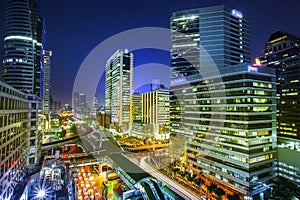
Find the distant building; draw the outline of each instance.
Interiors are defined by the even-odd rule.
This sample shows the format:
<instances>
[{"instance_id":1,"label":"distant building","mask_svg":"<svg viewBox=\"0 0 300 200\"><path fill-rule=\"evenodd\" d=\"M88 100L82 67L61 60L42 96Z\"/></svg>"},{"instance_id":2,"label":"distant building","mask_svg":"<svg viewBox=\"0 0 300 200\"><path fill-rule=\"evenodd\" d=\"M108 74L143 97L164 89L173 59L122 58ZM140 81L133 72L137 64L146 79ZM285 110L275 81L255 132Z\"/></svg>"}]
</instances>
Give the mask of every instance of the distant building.
<instances>
[{"instance_id":1,"label":"distant building","mask_svg":"<svg viewBox=\"0 0 300 200\"><path fill-rule=\"evenodd\" d=\"M74 110L74 116L77 116L77 111L78 113L80 109L79 100L79 92L75 92L73 93L72 106Z\"/></svg>"},{"instance_id":2,"label":"distant building","mask_svg":"<svg viewBox=\"0 0 300 200\"><path fill-rule=\"evenodd\" d=\"M54 113L56 114L60 114L62 109L62 105L60 100L56 99L54 99Z\"/></svg>"},{"instance_id":3,"label":"distant building","mask_svg":"<svg viewBox=\"0 0 300 200\"><path fill-rule=\"evenodd\" d=\"M90 112L90 117L96 119L99 111L99 102L97 96L95 96L93 100L91 108L89 114Z\"/></svg>"},{"instance_id":4,"label":"distant building","mask_svg":"<svg viewBox=\"0 0 300 200\"><path fill-rule=\"evenodd\" d=\"M86 95L82 93L76 92L74 92L73 97L73 106L72 104L73 108L74 116L78 118L82 118L86 116L88 114L87 109L88 107L86 101Z\"/></svg>"},{"instance_id":5,"label":"distant building","mask_svg":"<svg viewBox=\"0 0 300 200\"><path fill-rule=\"evenodd\" d=\"M245 198L250 198L268 189L268 185L276 176L277 145L276 140L276 119L275 72L269 68L256 68L246 63L250 63L249 20L240 11L220 5L196 9L174 12L171 18L171 74L170 97L170 119L172 139L171 145L173 161L181 162L186 169L196 174L200 174L207 179Z\"/></svg>"},{"instance_id":6,"label":"distant building","mask_svg":"<svg viewBox=\"0 0 300 200\"><path fill-rule=\"evenodd\" d=\"M51 89L50 81L51 65L51 61L52 51L43 51L44 63L43 83L43 111L45 115L48 115L50 113L51 109L50 99Z\"/></svg>"},{"instance_id":7,"label":"distant building","mask_svg":"<svg viewBox=\"0 0 300 200\"><path fill-rule=\"evenodd\" d=\"M152 124L165 124L169 123L169 91L167 90L162 89L158 89L153 91L142 94L142 121L143 123Z\"/></svg>"},{"instance_id":8,"label":"distant building","mask_svg":"<svg viewBox=\"0 0 300 200\"><path fill-rule=\"evenodd\" d=\"M138 93L134 93L132 96L132 105L133 113L132 111L133 117L133 123L141 123L142 121L142 95Z\"/></svg>"},{"instance_id":9,"label":"distant building","mask_svg":"<svg viewBox=\"0 0 300 200\"><path fill-rule=\"evenodd\" d=\"M153 91L142 94L143 95L137 94L133 94L133 119L132 134L139 137L157 137L163 131L161 131L165 126L169 125L170 118L169 107L169 91L164 89L156 89Z\"/></svg>"},{"instance_id":10,"label":"distant building","mask_svg":"<svg viewBox=\"0 0 300 200\"><path fill-rule=\"evenodd\" d=\"M151 91L158 89L164 89L164 84L160 81L162 80L157 79L153 79L155 80L152 80L151 87Z\"/></svg>"},{"instance_id":11,"label":"distant building","mask_svg":"<svg viewBox=\"0 0 300 200\"><path fill-rule=\"evenodd\" d=\"M54 99L52 95L50 93L50 111L52 115L54 112Z\"/></svg>"},{"instance_id":12,"label":"distant building","mask_svg":"<svg viewBox=\"0 0 300 200\"><path fill-rule=\"evenodd\" d=\"M282 30L276 30L270 36L263 50L263 54L256 59L256 65L267 66L276 69L277 102L277 125L278 147L278 172L279 176L286 178L299 185L300 185L300 164L298 161L300 158L300 113L300 56L300 37L286 32Z\"/></svg>"},{"instance_id":13,"label":"distant building","mask_svg":"<svg viewBox=\"0 0 300 200\"><path fill-rule=\"evenodd\" d=\"M72 107L68 104L65 104L63 109L64 111L68 111L71 112L72 111Z\"/></svg>"},{"instance_id":14,"label":"distant building","mask_svg":"<svg viewBox=\"0 0 300 200\"><path fill-rule=\"evenodd\" d=\"M131 120L132 105L131 100L132 102L133 80L133 54L127 50L117 50L108 60L106 64L105 94L105 109L111 116L112 125L120 132L130 129Z\"/></svg>"},{"instance_id":15,"label":"distant building","mask_svg":"<svg viewBox=\"0 0 300 200\"><path fill-rule=\"evenodd\" d=\"M110 128L111 122L111 118L110 114L105 112L106 111L100 111L97 116L98 122L100 126L107 130Z\"/></svg>"}]
</instances>

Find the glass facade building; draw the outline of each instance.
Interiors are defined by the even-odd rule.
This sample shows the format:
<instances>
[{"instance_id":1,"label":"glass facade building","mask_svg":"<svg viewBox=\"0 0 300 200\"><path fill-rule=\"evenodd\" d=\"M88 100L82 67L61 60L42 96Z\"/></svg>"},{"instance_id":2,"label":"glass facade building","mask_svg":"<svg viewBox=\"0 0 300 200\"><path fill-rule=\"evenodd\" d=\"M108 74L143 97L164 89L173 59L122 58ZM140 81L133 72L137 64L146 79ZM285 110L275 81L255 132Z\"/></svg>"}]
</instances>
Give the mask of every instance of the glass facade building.
<instances>
[{"instance_id":1,"label":"glass facade building","mask_svg":"<svg viewBox=\"0 0 300 200\"><path fill-rule=\"evenodd\" d=\"M260 65L266 66L276 69L277 101L277 125L278 147L278 172L279 176L286 178L299 185L300 185L300 166L299 162L295 162L295 159L300 158L300 109L299 105L300 93L300 37L282 30L275 30L270 36L262 52L262 55L257 58Z\"/></svg>"},{"instance_id":2,"label":"glass facade building","mask_svg":"<svg viewBox=\"0 0 300 200\"><path fill-rule=\"evenodd\" d=\"M249 22L247 18L242 15L239 11L225 7L221 5L219 6L208 7L176 12L172 14L171 21L172 59L172 77L178 76L178 73L185 76L197 73L199 69L206 67L207 59L206 54L201 53L199 50L200 45L211 57L219 69L231 66L240 63L250 63L250 39ZM188 58L188 63L185 59Z\"/></svg>"},{"instance_id":3,"label":"glass facade building","mask_svg":"<svg viewBox=\"0 0 300 200\"><path fill-rule=\"evenodd\" d=\"M28 101L28 108L30 112L28 112L27 116L29 120L26 126L30 134L27 136L28 148L28 154L27 167L31 168L37 166L41 155L41 144L42 132L40 127L41 123L38 112L42 109L41 102L41 98L43 98L43 88L44 72L43 53L43 43L45 31L44 28L44 20L41 16L38 4L35 0L7 0L5 19L4 45L3 64L2 72L4 81L15 88L25 93Z\"/></svg>"},{"instance_id":4,"label":"glass facade building","mask_svg":"<svg viewBox=\"0 0 300 200\"><path fill-rule=\"evenodd\" d=\"M86 116L88 114L87 111L86 95L82 93L76 92L74 92L73 95L73 103L72 105L74 113L74 116L81 119L82 118Z\"/></svg>"},{"instance_id":5,"label":"glass facade building","mask_svg":"<svg viewBox=\"0 0 300 200\"><path fill-rule=\"evenodd\" d=\"M8 0L5 18L4 48L3 63L3 79L9 84L25 93L36 94L37 96L42 98L43 84L42 86L43 77L41 77L43 67L42 56L44 33L45 35L44 26L44 21L41 16L38 4L35 0Z\"/></svg>"},{"instance_id":6,"label":"glass facade building","mask_svg":"<svg viewBox=\"0 0 300 200\"><path fill-rule=\"evenodd\" d=\"M300 97L300 37L287 33L281 30L277 30L272 33L265 46L263 50L263 54L259 58L261 64L275 69L277 77L276 81L277 83L277 133L279 137L288 137L294 139L300 140L300 123L299 119L300 115L299 101Z\"/></svg>"},{"instance_id":7,"label":"glass facade building","mask_svg":"<svg viewBox=\"0 0 300 200\"><path fill-rule=\"evenodd\" d=\"M129 129L131 124L132 118L132 102L133 80L133 54L127 50L117 50L108 60L106 64L105 94L105 109L111 116L111 120L113 124L120 128L121 126L123 130Z\"/></svg>"},{"instance_id":8,"label":"glass facade building","mask_svg":"<svg viewBox=\"0 0 300 200\"><path fill-rule=\"evenodd\" d=\"M44 114L47 115L50 113L50 96L51 90L50 92L51 87L50 83L51 65L51 63L52 51L43 51L44 68L43 73L43 110Z\"/></svg>"},{"instance_id":9,"label":"glass facade building","mask_svg":"<svg viewBox=\"0 0 300 200\"><path fill-rule=\"evenodd\" d=\"M184 11L174 12L171 18L171 67L170 118L173 150L170 154L174 161L179 162L189 170L201 175L205 179L227 188L228 190L244 196L252 196L268 189L262 184L266 184L276 176L276 161L277 157L276 144L276 100L275 71L269 68L256 68L248 64L250 60L249 23L246 17L239 11L221 5Z\"/></svg>"}]
</instances>

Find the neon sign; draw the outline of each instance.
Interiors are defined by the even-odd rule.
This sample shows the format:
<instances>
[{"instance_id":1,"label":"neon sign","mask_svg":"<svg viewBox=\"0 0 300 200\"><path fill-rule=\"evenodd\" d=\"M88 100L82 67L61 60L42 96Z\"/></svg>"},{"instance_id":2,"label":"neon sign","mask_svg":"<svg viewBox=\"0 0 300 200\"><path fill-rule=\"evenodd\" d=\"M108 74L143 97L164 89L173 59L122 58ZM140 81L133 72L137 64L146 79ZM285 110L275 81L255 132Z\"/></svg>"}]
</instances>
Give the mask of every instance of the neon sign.
<instances>
[{"instance_id":1,"label":"neon sign","mask_svg":"<svg viewBox=\"0 0 300 200\"><path fill-rule=\"evenodd\" d=\"M233 9L231 12L232 15L239 18L243 18L243 15L240 11Z\"/></svg>"}]
</instances>

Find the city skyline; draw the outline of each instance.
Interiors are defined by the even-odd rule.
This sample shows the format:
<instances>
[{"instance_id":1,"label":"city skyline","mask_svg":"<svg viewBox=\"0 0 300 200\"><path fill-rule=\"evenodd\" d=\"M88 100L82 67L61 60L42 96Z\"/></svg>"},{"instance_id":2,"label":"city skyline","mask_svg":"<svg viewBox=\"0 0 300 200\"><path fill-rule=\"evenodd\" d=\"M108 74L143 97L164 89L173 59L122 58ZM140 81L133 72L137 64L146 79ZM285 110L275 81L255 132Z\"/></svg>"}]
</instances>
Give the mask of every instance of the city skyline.
<instances>
[{"instance_id":1,"label":"city skyline","mask_svg":"<svg viewBox=\"0 0 300 200\"><path fill-rule=\"evenodd\" d=\"M121 199L170 200L176 199L243 200L299 199L300 181L300 122L300 33L295 9L300 3L288 0L283 4L253 1L239 2L232 0L187 0L136 2L102 2L92 0L88 3L53 0L5 0L4 26L0 26L0 37L3 28L1 59L3 63L0 75L0 189L0 199L11 200L44 199L50 200L61 199Z\"/></svg>"},{"instance_id":2,"label":"city skyline","mask_svg":"<svg viewBox=\"0 0 300 200\"><path fill-rule=\"evenodd\" d=\"M94 47L104 40L113 35L126 30L139 27L151 26L169 28L169 19L173 11L189 9L219 4L223 4L239 10L249 16L250 24L250 30L251 58L252 60L260 54L271 32L278 28L282 29L293 34L300 35L300 28L293 25L297 23L296 10L299 1L288 1L284 4L268 1L250 1L246 2L230 1L216 1L176 1L171 4L167 2L162 3L157 1L146 2L142 5L134 1L128 5L124 2L118 2L120 6L126 9L119 9L115 8L115 12L110 12L108 8L112 6L113 2L101 2L93 1L88 4L78 1L79 2L38 1L41 7L42 15L46 21L46 41L45 49L50 49L53 51L52 64L52 90L55 97L62 100L63 104L67 103L71 103L73 82L76 75L77 71L85 57ZM160 63L169 66L169 54L158 50L141 50L133 52L135 55L135 66L152 62ZM98 95L100 100L100 104L104 104L104 91L98 91ZM4 24L4 11L5 6L0 8L1 16L1 24ZM4 31L2 25L0 31L2 38ZM104 84L104 75L99 83ZM140 85L144 82L138 79ZM135 3L138 6L129 6ZM280 12L285 14L279 17ZM3 46L3 41L1 41L0 46ZM3 56L3 49L0 55ZM64 88L60 87L64 83ZM159 11L155 8L160 7ZM166 73L161 76L167 76Z\"/></svg>"}]
</instances>

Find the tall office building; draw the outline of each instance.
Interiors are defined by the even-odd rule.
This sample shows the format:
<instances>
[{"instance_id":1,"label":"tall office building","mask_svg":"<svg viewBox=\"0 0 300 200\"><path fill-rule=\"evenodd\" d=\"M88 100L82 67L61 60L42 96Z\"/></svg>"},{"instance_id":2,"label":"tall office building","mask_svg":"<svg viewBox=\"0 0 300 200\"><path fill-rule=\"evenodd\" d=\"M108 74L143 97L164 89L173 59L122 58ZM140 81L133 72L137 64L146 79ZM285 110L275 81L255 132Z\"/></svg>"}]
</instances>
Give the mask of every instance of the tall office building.
<instances>
[{"instance_id":1,"label":"tall office building","mask_svg":"<svg viewBox=\"0 0 300 200\"><path fill-rule=\"evenodd\" d=\"M27 94L29 109L34 111L32 112L28 112L29 121L27 127L30 131L28 139L29 150L27 164L29 168L37 166L39 163L39 159L41 156L41 144L42 134L38 112L42 107L40 103L43 97L43 75L43 58L42 53L44 36L45 32L44 27L44 21L41 16L38 4L35 0L7 0L7 5L5 19L3 68L2 72L4 81L15 88Z\"/></svg>"},{"instance_id":2,"label":"tall office building","mask_svg":"<svg viewBox=\"0 0 300 200\"><path fill-rule=\"evenodd\" d=\"M25 93L35 94L42 99L42 84L43 77L41 77L43 67L42 56L44 33L44 21L41 16L38 4L35 0L8 0L5 18L4 48L3 63L3 79L9 84Z\"/></svg>"},{"instance_id":3,"label":"tall office building","mask_svg":"<svg viewBox=\"0 0 300 200\"><path fill-rule=\"evenodd\" d=\"M133 80L133 54L127 50L117 50L108 60L106 64L106 69L105 92L105 109L111 116L112 122L118 129L123 130L127 130L131 127L132 109L132 102Z\"/></svg>"},{"instance_id":4,"label":"tall office building","mask_svg":"<svg viewBox=\"0 0 300 200\"><path fill-rule=\"evenodd\" d=\"M278 147L278 162L279 176L287 178L300 186L300 164L297 158L300 158L300 102L299 103L300 95L300 37L286 32L282 30L276 30L270 36L263 50L262 55L257 59L257 64L267 66L276 69L277 100L277 125Z\"/></svg>"},{"instance_id":5,"label":"tall office building","mask_svg":"<svg viewBox=\"0 0 300 200\"><path fill-rule=\"evenodd\" d=\"M284 137L300 140L300 121L298 120L300 116L300 109L298 101L300 97L300 37L293 35L281 30L277 30L272 33L267 42L263 50L263 54L258 58L261 65L262 65L274 68L276 70L277 80L276 79L277 85L277 132L279 138Z\"/></svg>"},{"instance_id":6,"label":"tall office building","mask_svg":"<svg viewBox=\"0 0 300 200\"><path fill-rule=\"evenodd\" d=\"M50 108L51 106L50 101L51 87L50 83L51 65L51 61L52 51L43 51L44 64L43 77L43 109L44 115L48 115L49 114L51 109Z\"/></svg>"},{"instance_id":7,"label":"tall office building","mask_svg":"<svg viewBox=\"0 0 300 200\"><path fill-rule=\"evenodd\" d=\"M77 116L77 112L78 113L80 109L79 104L79 92L74 92L73 95L72 101L72 105L74 112L74 116Z\"/></svg>"},{"instance_id":8,"label":"tall office building","mask_svg":"<svg viewBox=\"0 0 300 200\"><path fill-rule=\"evenodd\" d=\"M142 121L142 95L138 93L133 93L132 98L132 106L133 112L132 110L133 118L133 122L136 123L141 123Z\"/></svg>"},{"instance_id":9,"label":"tall office building","mask_svg":"<svg viewBox=\"0 0 300 200\"><path fill-rule=\"evenodd\" d=\"M50 89L51 89L50 81L51 65L51 61L52 51L46 51L44 49L42 54L43 60L43 65L44 69L42 70L41 71L41 77L43 77L42 85L41 89L42 97L42 106L44 118L43 121L43 129L46 130L51 128L50 116L51 106L50 93L51 93Z\"/></svg>"},{"instance_id":10,"label":"tall office building","mask_svg":"<svg viewBox=\"0 0 300 200\"><path fill-rule=\"evenodd\" d=\"M86 95L82 93L76 92L74 92L73 97L73 103L72 105L74 113L74 116L78 118L82 118L88 114L87 110Z\"/></svg>"},{"instance_id":11,"label":"tall office building","mask_svg":"<svg viewBox=\"0 0 300 200\"><path fill-rule=\"evenodd\" d=\"M0 199L10 199L17 184L25 180L25 175L27 171L27 167L35 164L41 152L34 149L33 143L36 142L36 135L35 122L35 116L38 116L38 113L31 97L31 95L26 94L0 81L0 155L1 159L0 166Z\"/></svg>"},{"instance_id":12,"label":"tall office building","mask_svg":"<svg viewBox=\"0 0 300 200\"><path fill-rule=\"evenodd\" d=\"M169 94L169 90L161 89L156 89L156 90L142 94L142 121L143 123L159 125L166 124L170 123L169 122Z\"/></svg>"},{"instance_id":13,"label":"tall office building","mask_svg":"<svg viewBox=\"0 0 300 200\"><path fill-rule=\"evenodd\" d=\"M89 113L91 118L97 119L97 118L99 111L99 102L97 96L95 95L91 106L90 113Z\"/></svg>"},{"instance_id":14,"label":"tall office building","mask_svg":"<svg viewBox=\"0 0 300 200\"><path fill-rule=\"evenodd\" d=\"M245 197L250 197L267 189L265 185L276 176L276 136L275 123L276 119L275 110L276 106L275 91L275 72L268 68L254 68L248 65L250 61L249 23L246 17L239 11L221 5L177 12L173 13L171 20L171 61L170 110L171 132L174 137L172 141L175 145L173 153L174 159L179 161L189 170L202 175L203 179L216 183L220 187L225 187L227 192L240 194Z\"/></svg>"},{"instance_id":15,"label":"tall office building","mask_svg":"<svg viewBox=\"0 0 300 200\"><path fill-rule=\"evenodd\" d=\"M54 113L57 114L61 114L62 106L61 100L55 99L54 100Z\"/></svg>"},{"instance_id":16,"label":"tall office building","mask_svg":"<svg viewBox=\"0 0 300 200\"><path fill-rule=\"evenodd\" d=\"M174 12L171 19L172 51L172 77L174 78L180 75L186 76L198 73L198 68L207 67L206 64L208 61L205 54L199 52L199 46L206 50L213 60L218 68L220 69L241 63L250 63L250 46L249 23L248 19L240 12L236 10L227 8L222 5L218 6L215 6L183 11ZM183 56L190 59L188 61L179 55L185 55Z\"/></svg>"}]
</instances>

